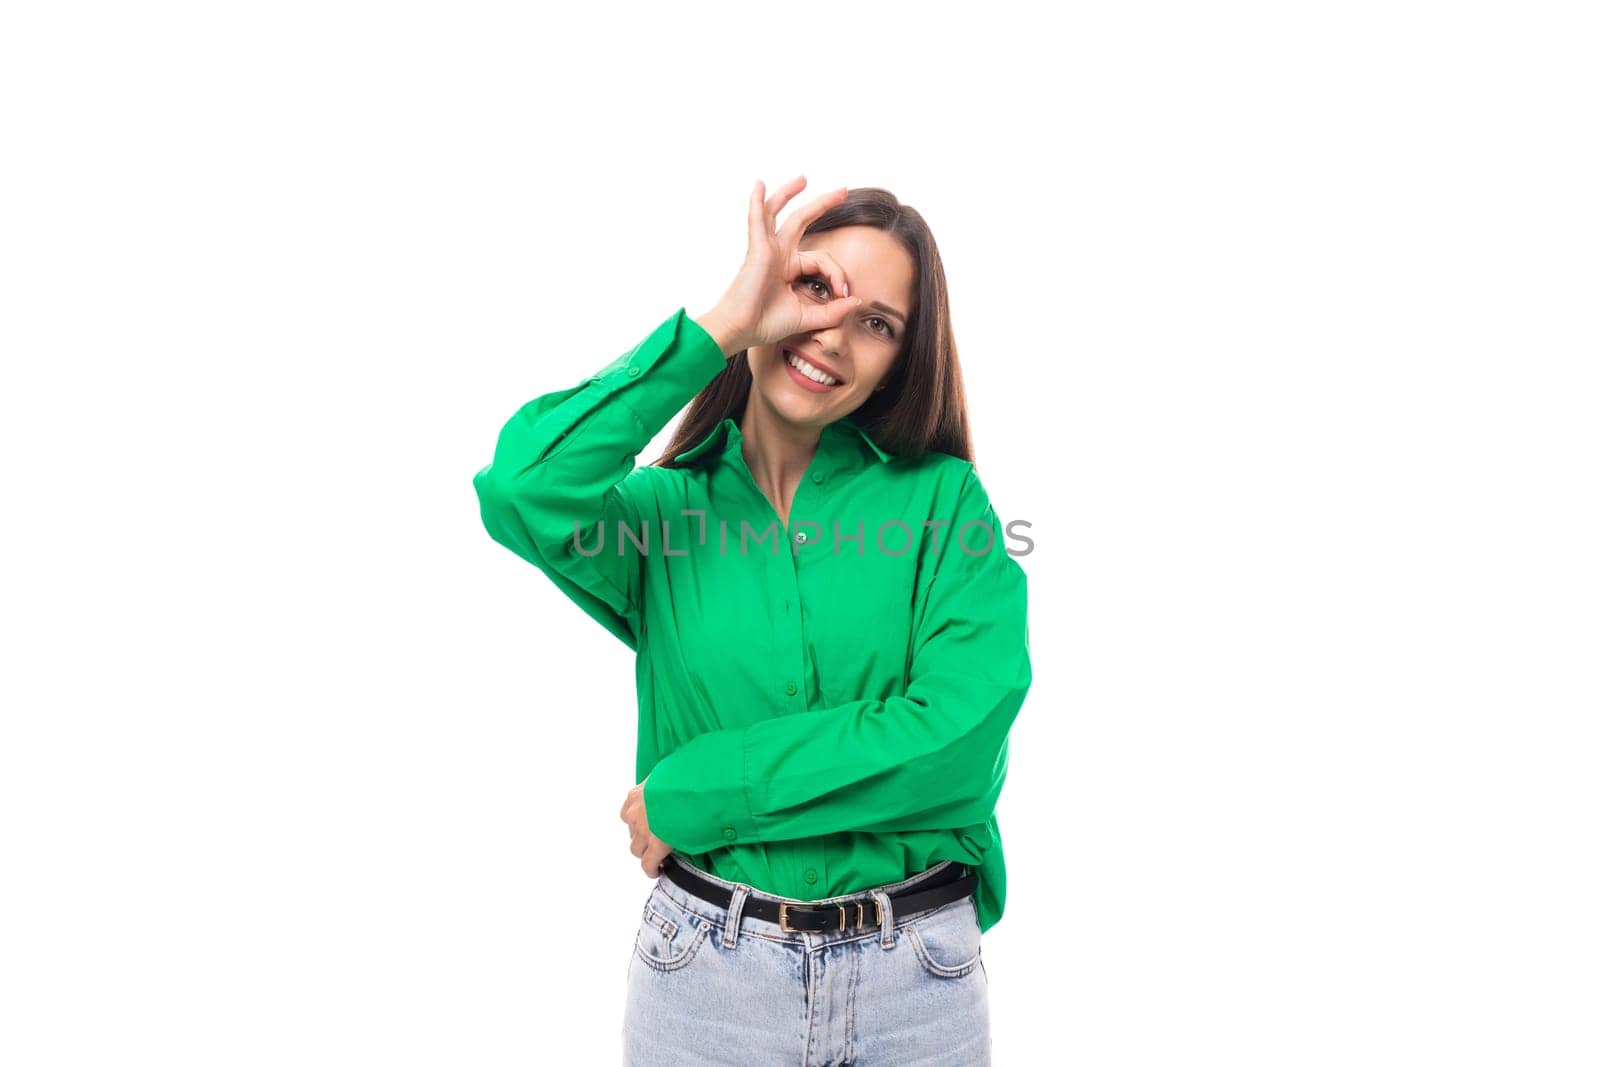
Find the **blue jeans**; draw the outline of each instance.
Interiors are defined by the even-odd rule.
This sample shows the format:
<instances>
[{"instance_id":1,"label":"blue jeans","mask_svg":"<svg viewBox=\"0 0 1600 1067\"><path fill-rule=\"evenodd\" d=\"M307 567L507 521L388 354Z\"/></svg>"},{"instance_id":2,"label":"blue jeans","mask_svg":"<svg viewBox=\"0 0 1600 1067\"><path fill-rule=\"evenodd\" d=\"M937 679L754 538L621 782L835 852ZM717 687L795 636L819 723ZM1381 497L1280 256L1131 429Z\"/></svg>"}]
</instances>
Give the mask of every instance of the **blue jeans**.
<instances>
[{"instance_id":1,"label":"blue jeans","mask_svg":"<svg viewBox=\"0 0 1600 1067\"><path fill-rule=\"evenodd\" d=\"M704 877L735 894L726 909L698 897L662 875L645 901L628 974L623 1030L625 1067L913 1067L989 1067L991 1060L987 976L981 960L981 932L971 895L905 915L894 914L887 893L924 881L949 864L949 860L905 880L863 891L877 899L885 919L881 927L817 933L784 931L778 923L741 914L749 897L812 904L844 900L857 894L806 902L768 894L695 868Z\"/></svg>"}]
</instances>

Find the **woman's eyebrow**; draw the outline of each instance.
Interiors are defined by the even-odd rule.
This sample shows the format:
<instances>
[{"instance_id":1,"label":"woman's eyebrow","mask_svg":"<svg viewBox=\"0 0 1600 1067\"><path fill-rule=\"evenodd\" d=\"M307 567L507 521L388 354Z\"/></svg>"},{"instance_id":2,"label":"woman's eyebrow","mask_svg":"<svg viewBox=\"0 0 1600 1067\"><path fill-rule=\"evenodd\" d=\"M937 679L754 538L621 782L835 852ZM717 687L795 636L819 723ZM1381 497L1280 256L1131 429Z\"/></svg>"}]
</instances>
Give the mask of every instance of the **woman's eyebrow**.
<instances>
[{"instance_id":1,"label":"woman's eyebrow","mask_svg":"<svg viewBox=\"0 0 1600 1067\"><path fill-rule=\"evenodd\" d=\"M885 312L896 317L903 323L907 321L905 316L900 312L894 308L880 301L874 301L868 306Z\"/></svg>"}]
</instances>

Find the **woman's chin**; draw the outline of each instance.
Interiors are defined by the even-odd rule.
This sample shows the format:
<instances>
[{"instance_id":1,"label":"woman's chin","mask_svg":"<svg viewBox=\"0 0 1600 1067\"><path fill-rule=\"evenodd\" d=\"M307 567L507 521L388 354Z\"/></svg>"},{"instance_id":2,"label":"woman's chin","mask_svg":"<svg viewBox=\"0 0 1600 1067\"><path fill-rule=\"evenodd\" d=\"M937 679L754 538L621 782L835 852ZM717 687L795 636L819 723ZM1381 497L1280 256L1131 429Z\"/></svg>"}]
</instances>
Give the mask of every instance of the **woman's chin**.
<instances>
[{"instance_id":1,"label":"woman's chin","mask_svg":"<svg viewBox=\"0 0 1600 1067\"><path fill-rule=\"evenodd\" d=\"M784 385L780 385L777 391L766 393L767 408L780 420L796 428L807 427L820 428L836 419L845 409L835 407L835 403L821 400L810 394L799 395Z\"/></svg>"}]
</instances>

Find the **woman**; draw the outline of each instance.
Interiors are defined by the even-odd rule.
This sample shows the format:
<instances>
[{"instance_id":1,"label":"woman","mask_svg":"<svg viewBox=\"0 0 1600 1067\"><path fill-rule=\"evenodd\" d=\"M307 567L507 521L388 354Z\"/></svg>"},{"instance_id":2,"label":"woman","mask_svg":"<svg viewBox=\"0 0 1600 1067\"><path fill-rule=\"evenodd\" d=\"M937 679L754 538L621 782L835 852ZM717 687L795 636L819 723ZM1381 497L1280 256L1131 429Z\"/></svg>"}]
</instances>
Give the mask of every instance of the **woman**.
<instances>
[{"instance_id":1,"label":"woman","mask_svg":"<svg viewBox=\"0 0 1600 1067\"><path fill-rule=\"evenodd\" d=\"M691 318L680 307L637 346L577 384L530 401L502 429L491 464L474 477L484 523L493 538L539 568L579 606L635 651L639 705L637 779L620 812L644 872L658 881L645 901L628 974L624 1035L627 1064L988 1064L991 1046L981 937L1004 911L1005 870L995 806L1005 774L1008 732L1030 685L1025 579L975 470L939 251L920 215L881 189L837 190L814 199L775 230L777 215L806 183L800 176L768 196L758 181L748 204L749 245L743 266L717 305ZM651 465L635 468L635 458L688 402L668 450Z\"/></svg>"}]
</instances>

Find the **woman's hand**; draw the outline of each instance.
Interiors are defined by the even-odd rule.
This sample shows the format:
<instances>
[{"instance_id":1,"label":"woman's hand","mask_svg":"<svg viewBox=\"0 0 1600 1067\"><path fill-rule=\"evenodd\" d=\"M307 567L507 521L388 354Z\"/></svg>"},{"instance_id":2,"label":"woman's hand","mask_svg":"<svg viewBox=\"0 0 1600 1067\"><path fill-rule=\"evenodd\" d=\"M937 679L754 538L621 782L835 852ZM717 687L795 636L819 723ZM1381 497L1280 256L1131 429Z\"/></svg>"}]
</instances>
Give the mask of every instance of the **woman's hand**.
<instances>
[{"instance_id":1,"label":"woman's hand","mask_svg":"<svg viewBox=\"0 0 1600 1067\"><path fill-rule=\"evenodd\" d=\"M824 212L844 200L848 189L843 187L813 199L775 231L776 216L807 181L800 175L779 188L770 198L766 198L764 182L757 181L748 204L748 248L742 268L714 309L695 319L720 342L727 356L754 345L769 344L798 333L835 326L861 303L859 298L848 297L848 283L838 262L824 251L797 248L806 227ZM809 275L822 275L839 298L823 304L796 291L795 281Z\"/></svg>"},{"instance_id":2,"label":"woman's hand","mask_svg":"<svg viewBox=\"0 0 1600 1067\"><path fill-rule=\"evenodd\" d=\"M641 858L642 869L650 878L660 877L662 861L673 847L650 833L644 799L644 781L629 790L621 811L621 818L630 828L632 854Z\"/></svg>"}]
</instances>

